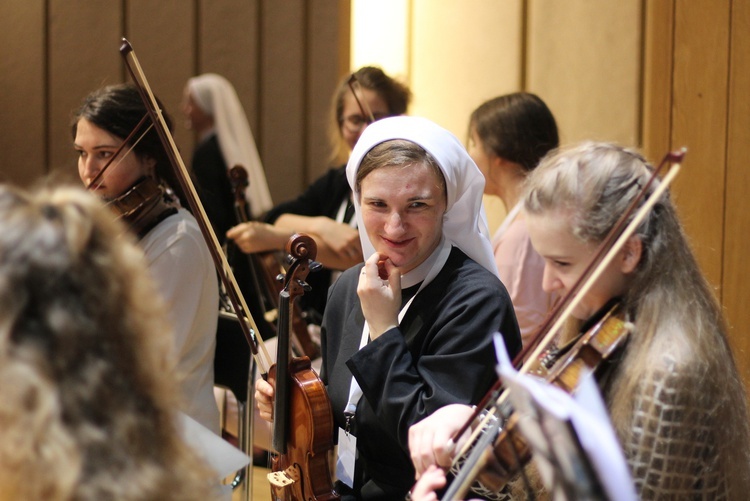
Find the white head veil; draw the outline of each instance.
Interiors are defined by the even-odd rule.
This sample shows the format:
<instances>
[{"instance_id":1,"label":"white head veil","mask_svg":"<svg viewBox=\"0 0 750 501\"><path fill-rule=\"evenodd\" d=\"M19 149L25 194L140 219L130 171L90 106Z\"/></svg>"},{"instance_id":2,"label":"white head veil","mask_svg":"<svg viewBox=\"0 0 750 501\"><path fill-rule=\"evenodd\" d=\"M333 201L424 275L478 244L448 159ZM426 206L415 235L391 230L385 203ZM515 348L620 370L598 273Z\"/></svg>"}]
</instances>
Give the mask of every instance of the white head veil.
<instances>
[{"instance_id":1,"label":"white head veil","mask_svg":"<svg viewBox=\"0 0 750 501\"><path fill-rule=\"evenodd\" d=\"M220 149L228 169L240 164L248 171L249 186L246 191L246 196L251 206L253 217L257 217L262 213L270 209L273 205L264 171L252 133L243 108L232 84L219 74L208 73L188 79L188 88L196 103L206 113L213 117Z\"/></svg>"},{"instance_id":2,"label":"white head veil","mask_svg":"<svg viewBox=\"0 0 750 501\"><path fill-rule=\"evenodd\" d=\"M419 145L436 160L445 178L447 191L447 204L443 222L443 234L446 241L459 248L472 259L494 274L498 274L490 242L487 222L482 203L485 179L461 143L453 134L425 118L404 116L397 116L377 121L367 127L353 149L346 170L350 187L355 191L356 173L364 156L375 146L383 142L395 139L407 140ZM365 261L376 251L369 239L362 220L359 194L355 193L354 202Z\"/></svg>"}]
</instances>

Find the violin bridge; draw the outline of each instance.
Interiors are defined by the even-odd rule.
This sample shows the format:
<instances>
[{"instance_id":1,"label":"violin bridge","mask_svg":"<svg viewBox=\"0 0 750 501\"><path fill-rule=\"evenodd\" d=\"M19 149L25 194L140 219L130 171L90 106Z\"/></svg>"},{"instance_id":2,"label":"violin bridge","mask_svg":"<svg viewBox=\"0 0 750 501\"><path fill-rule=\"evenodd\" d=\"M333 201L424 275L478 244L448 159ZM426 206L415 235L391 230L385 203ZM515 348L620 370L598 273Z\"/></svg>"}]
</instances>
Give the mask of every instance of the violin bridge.
<instances>
[{"instance_id":1,"label":"violin bridge","mask_svg":"<svg viewBox=\"0 0 750 501\"><path fill-rule=\"evenodd\" d=\"M292 466L283 471L278 471L272 472L267 474L267 478L273 487L282 488L290 485L297 481L296 471Z\"/></svg>"}]
</instances>

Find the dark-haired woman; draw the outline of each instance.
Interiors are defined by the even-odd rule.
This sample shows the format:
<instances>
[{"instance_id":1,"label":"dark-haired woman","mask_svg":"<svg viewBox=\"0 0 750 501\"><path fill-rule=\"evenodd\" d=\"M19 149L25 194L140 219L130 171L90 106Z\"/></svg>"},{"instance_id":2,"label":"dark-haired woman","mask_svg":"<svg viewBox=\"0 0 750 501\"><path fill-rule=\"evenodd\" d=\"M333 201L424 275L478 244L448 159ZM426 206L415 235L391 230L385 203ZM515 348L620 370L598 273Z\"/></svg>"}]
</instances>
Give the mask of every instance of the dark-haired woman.
<instances>
[{"instance_id":1,"label":"dark-haired woman","mask_svg":"<svg viewBox=\"0 0 750 501\"><path fill-rule=\"evenodd\" d=\"M89 94L75 114L72 128L74 147L79 154L78 173L85 186L109 203L125 220L136 235L148 261L150 271L168 308L174 331L174 347L185 412L209 429L218 432L219 416L213 393L213 369L218 309L218 285L215 271L208 249L195 219L180 203L181 194L178 182L155 129L147 130L150 124L148 119L100 177L99 173L147 112L136 87L123 84L105 87ZM122 209L137 192L156 195L154 201L130 214Z\"/></svg>"}]
</instances>

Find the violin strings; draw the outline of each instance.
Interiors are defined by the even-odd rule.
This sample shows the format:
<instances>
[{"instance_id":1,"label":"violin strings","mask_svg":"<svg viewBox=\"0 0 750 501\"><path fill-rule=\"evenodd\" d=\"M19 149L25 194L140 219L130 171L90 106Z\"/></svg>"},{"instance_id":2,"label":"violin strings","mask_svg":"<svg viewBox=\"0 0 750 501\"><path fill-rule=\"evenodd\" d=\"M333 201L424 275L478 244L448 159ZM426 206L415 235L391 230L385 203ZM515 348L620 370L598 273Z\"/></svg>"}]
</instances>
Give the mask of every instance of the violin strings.
<instances>
[{"instance_id":1,"label":"violin strings","mask_svg":"<svg viewBox=\"0 0 750 501\"><path fill-rule=\"evenodd\" d=\"M139 122L118 147L110 159L89 184L86 188L88 190L103 176L115 159L117 159L124 148L133 137L138 130L145 122L148 117L146 113ZM148 129L144 132L127 152L121 156L118 162L112 168L116 167L126 157L135 146L145 135L153 125L150 125ZM97 188L102 184L100 183Z\"/></svg>"}]
</instances>

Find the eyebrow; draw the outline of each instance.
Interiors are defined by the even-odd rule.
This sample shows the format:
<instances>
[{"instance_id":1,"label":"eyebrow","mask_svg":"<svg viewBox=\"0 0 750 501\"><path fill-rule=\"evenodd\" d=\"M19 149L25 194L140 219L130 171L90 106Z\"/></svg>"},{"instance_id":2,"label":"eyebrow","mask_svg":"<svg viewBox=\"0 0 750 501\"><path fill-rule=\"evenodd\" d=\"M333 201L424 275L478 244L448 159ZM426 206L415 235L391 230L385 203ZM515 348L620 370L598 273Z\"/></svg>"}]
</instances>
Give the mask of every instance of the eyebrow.
<instances>
[{"instance_id":1,"label":"eyebrow","mask_svg":"<svg viewBox=\"0 0 750 501\"><path fill-rule=\"evenodd\" d=\"M422 200L434 200L436 197L432 195L416 195L406 199L406 202L410 202ZM362 199L365 200L385 200L385 197L375 196L363 196Z\"/></svg>"},{"instance_id":2,"label":"eyebrow","mask_svg":"<svg viewBox=\"0 0 750 501\"><path fill-rule=\"evenodd\" d=\"M427 200L431 200L435 198L433 195L417 195L407 199L407 201Z\"/></svg>"},{"instance_id":3,"label":"eyebrow","mask_svg":"<svg viewBox=\"0 0 750 501\"><path fill-rule=\"evenodd\" d=\"M93 150L97 150L111 148L117 148L120 146L118 145L114 145L105 144L101 145L97 145L92 148ZM78 144L79 143L74 143L74 148L82 148L80 149L84 148Z\"/></svg>"}]
</instances>

